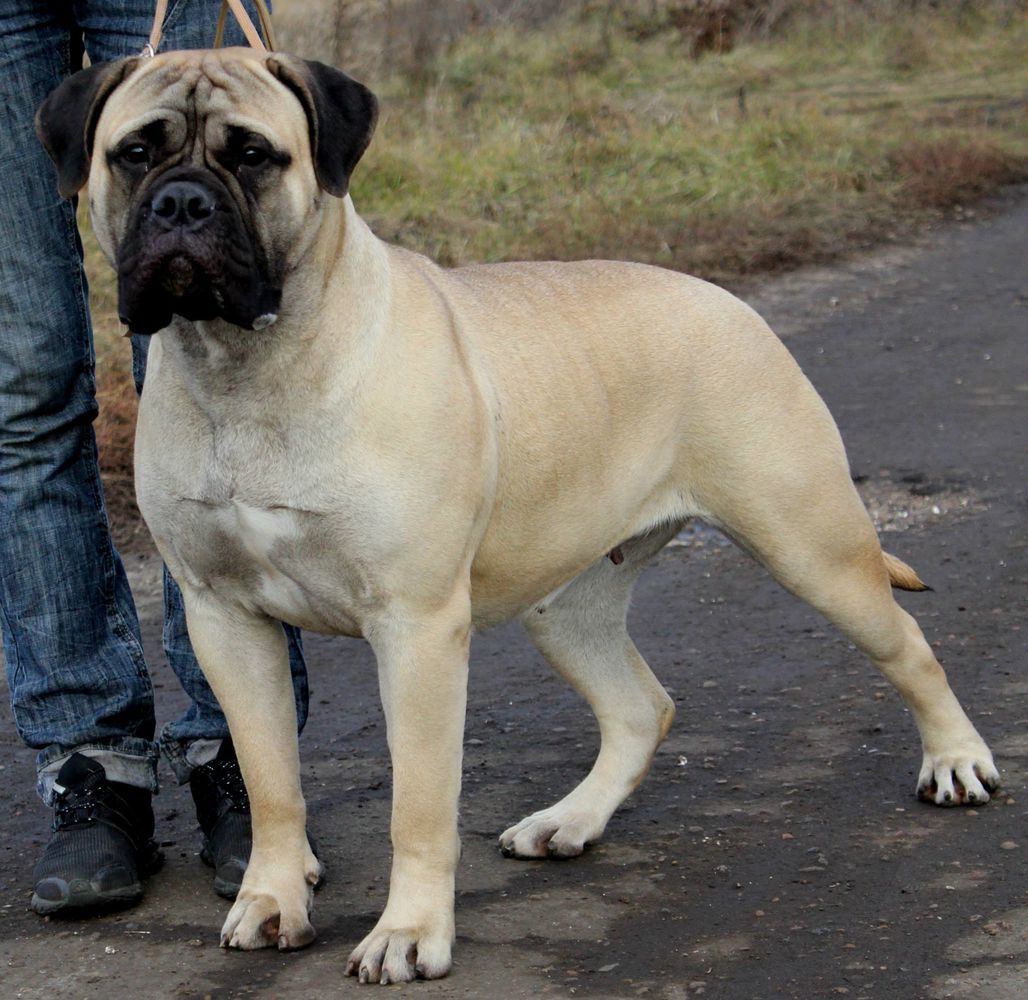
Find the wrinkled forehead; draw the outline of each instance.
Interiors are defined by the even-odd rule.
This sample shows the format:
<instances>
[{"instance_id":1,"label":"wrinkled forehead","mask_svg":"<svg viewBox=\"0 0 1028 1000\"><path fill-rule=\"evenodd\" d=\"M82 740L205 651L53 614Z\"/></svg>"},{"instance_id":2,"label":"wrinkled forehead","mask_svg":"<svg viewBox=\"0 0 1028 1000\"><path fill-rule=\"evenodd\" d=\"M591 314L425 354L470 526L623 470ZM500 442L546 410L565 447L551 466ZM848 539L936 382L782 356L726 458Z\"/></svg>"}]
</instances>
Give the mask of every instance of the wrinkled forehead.
<instances>
[{"instance_id":1,"label":"wrinkled forehead","mask_svg":"<svg viewBox=\"0 0 1028 1000\"><path fill-rule=\"evenodd\" d=\"M299 149L308 144L307 119L298 98L266 69L267 54L241 48L203 51L173 51L145 60L109 98L97 125L96 142L110 148L126 136L153 122L163 121L170 140L198 136L208 143L217 143L229 126L244 128L264 136L275 145Z\"/></svg>"}]
</instances>

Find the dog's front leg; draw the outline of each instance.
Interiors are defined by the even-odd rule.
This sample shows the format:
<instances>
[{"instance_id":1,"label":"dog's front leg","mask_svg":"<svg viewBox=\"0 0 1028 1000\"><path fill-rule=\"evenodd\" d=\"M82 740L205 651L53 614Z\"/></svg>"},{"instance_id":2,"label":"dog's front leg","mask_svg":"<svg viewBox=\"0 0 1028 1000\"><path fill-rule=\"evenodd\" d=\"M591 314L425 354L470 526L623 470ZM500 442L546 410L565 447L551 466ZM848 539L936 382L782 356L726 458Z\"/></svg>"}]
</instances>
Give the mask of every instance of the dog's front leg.
<instances>
[{"instance_id":1,"label":"dog's front leg","mask_svg":"<svg viewBox=\"0 0 1028 1000\"><path fill-rule=\"evenodd\" d=\"M309 920L313 889L322 871L309 846L305 830L305 806L300 786L296 712L284 633L280 623L219 604L209 597L183 588L189 633L196 655L227 719L251 804L253 843L250 859L240 890L221 931L221 945L249 950L273 945L283 949L301 948L314 940L315 932Z\"/></svg>"},{"instance_id":2,"label":"dog's front leg","mask_svg":"<svg viewBox=\"0 0 1028 1000\"><path fill-rule=\"evenodd\" d=\"M449 971L454 937L454 877L460 850L457 829L457 817L466 698L470 611L466 594L428 615L403 610L378 623L367 634L376 654L393 771L393 799L391 829L393 856L388 902L379 922L348 958L347 973L358 976L361 982L389 983L444 976Z\"/></svg>"}]
</instances>

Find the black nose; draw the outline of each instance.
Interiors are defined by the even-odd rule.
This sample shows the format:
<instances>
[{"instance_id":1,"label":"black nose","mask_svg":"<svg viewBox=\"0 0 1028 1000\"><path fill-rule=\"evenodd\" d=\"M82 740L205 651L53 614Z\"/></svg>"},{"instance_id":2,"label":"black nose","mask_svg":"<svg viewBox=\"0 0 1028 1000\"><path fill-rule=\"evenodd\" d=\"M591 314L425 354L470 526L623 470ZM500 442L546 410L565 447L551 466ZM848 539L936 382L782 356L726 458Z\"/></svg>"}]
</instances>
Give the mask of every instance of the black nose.
<instances>
[{"instance_id":1,"label":"black nose","mask_svg":"<svg viewBox=\"0 0 1028 1000\"><path fill-rule=\"evenodd\" d=\"M194 230L201 228L210 220L216 209L216 203L214 195L200 184L192 181L180 180L170 182L162 186L153 196L151 202L151 217L161 227L168 230L179 228Z\"/></svg>"}]
</instances>

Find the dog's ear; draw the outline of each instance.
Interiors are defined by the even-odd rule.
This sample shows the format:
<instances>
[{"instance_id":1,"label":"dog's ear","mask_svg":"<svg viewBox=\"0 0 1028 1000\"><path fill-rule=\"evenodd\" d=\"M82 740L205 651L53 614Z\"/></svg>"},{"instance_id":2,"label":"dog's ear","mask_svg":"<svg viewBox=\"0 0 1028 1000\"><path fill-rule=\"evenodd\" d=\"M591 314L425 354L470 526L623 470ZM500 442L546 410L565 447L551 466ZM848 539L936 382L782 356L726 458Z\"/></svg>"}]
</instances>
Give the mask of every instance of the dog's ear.
<instances>
[{"instance_id":1,"label":"dog's ear","mask_svg":"<svg viewBox=\"0 0 1028 1000\"><path fill-rule=\"evenodd\" d=\"M87 180L96 126L105 102L111 93L139 64L139 56L93 65L66 78L46 99L37 111L35 125L38 137L57 167L59 194L69 199L80 190Z\"/></svg>"},{"instance_id":2,"label":"dog's ear","mask_svg":"<svg viewBox=\"0 0 1028 1000\"><path fill-rule=\"evenodd\" d=\"M277 54L268 59L267 66L270 72L297 96L306 114L316 175L320 186L331 194L341 197L346 194L351 173L370 143L378 112L377 100L371 91L341 71L321 63Z\"/></svg>"}]
</instances>

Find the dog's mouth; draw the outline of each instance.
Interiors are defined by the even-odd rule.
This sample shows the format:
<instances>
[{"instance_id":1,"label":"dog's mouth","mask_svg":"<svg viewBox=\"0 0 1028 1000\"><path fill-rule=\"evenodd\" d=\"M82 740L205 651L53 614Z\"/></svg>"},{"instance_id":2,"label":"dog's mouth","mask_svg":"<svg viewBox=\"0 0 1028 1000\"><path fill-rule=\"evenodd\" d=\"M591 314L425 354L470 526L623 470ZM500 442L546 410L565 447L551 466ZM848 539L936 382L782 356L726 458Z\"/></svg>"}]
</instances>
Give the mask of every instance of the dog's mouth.
<instances>
[{"instance_id":1,"label":"dog's mouth","mask_svg":"<svg viewBox=\"0 0 1028 1000\"><path fill-rule=\"evenodd\" d=\"M118 302L120 319L132 334L153 334L168 326L176 315L193 322L220 319L246 329L259 330L273 323L278 314L282 288L268 276L267 264L235 204L221 185L200 184L192 177L173 176L137 202L125 237L118 251Z\"/></svg>"},{"instance_id":2,"label":"dog's mouth","mask_svg":"<svg viewBox=\"0 0 1028 1000\"><path fill-rule=\"evenodd\" d=\"M119 317L132 334L153 334L169 325L176 315L195 322L221 319L245 329L263 329L276 319L282 292L244 267L234 268L218 254L197 253L195 248L179 244L162 249L160 241L155 241L144 253L123 257L119 264Z\"/></svg>"}]
</instances>

